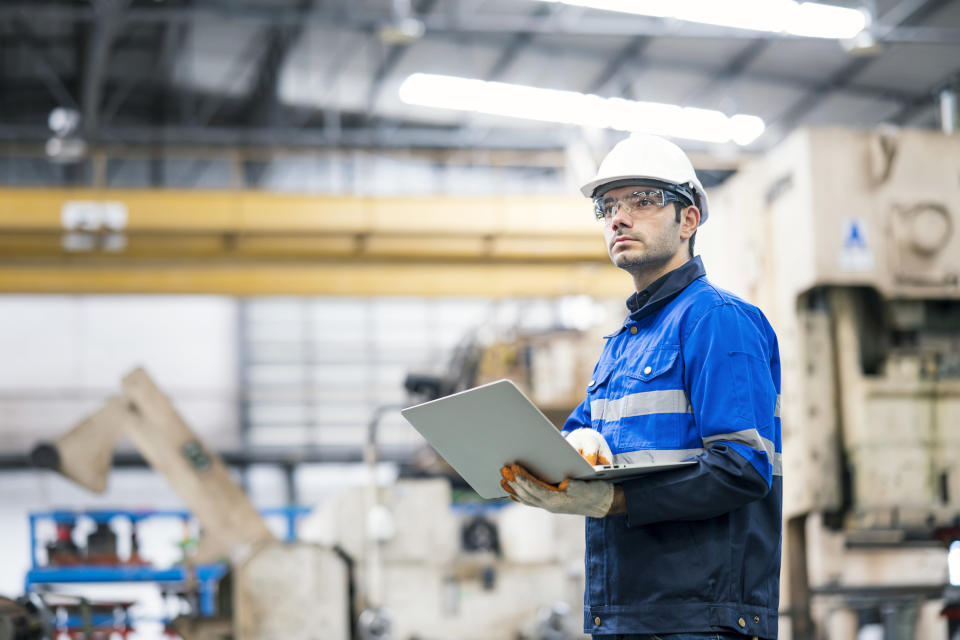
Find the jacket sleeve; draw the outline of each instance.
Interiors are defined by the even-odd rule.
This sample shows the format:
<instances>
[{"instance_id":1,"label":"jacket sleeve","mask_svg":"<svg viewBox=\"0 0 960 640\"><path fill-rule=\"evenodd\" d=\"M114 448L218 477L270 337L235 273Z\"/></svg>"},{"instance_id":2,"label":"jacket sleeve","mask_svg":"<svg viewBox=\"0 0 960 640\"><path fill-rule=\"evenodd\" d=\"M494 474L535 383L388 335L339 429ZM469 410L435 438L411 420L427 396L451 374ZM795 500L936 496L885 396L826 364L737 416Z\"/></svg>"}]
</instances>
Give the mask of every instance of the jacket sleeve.
<instances>
[{"instance_id":1,"label":"jacket sleeve","mask_svg":"<svg viewBox=\"0 0 960 640\"><path fill-rule=\"evenodd\" d=\"M696 464L631 479L621 483L625 493L629 526L639 526L659 521L707 519L726 513L765 496L770 490L779 443L774 424L779 380L775 380L774 363L779 362L775 344L770 342L765 319L757 312L731 304L721 304L706 312L682 337L683 378L703 448L696 458Z\"/></svg>"},{"instance_id":2,"label":"jacket sleeve","mask_svg":"<svg viewBox=\"0 0 960 640\"><path fill-rule=\"evenodd\" d=\"M592 422L589 400L585 398L570 415L566 420L561 431L565 437L572 431L579 428L591 426Z\"/></svg>"}]
</instances>

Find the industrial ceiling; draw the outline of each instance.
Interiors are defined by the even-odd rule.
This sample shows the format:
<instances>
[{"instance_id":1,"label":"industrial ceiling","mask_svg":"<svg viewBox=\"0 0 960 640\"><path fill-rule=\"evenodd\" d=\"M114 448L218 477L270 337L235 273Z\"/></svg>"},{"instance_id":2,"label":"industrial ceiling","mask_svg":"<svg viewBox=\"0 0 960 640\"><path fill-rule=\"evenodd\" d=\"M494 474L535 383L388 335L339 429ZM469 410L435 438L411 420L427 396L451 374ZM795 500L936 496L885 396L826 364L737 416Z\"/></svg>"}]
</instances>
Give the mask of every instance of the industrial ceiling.
<instances>
[{"instance_id":1,"label":"industrial ceiling","mask_svg":"<svg viewBox=\"0 0 960 640\"><path fill-rule=\"evenodd\" d=\"M850 0L845 6L866 9L872 16L869 32L877 44L861 51L838 39L808 38L619 13L537 0L279 0L5 0L0 6L0 142L40 146L52 136L47 119L52 110L62 106L80 113L78 133L88 145L166 148L187 145L222 147L287 147L560 150L581 130L575 127L411 105L400 100L397 87L413 73L424 72L756 115L766 122L765 132L742 151L766 150L799 125L871 125L938 126L937 94L960 78L960 2L953 0ZM689 151L712 150L709 143L686 142ZM621 131L595 134L612 140Z\"/></svg>"}]
</instances>

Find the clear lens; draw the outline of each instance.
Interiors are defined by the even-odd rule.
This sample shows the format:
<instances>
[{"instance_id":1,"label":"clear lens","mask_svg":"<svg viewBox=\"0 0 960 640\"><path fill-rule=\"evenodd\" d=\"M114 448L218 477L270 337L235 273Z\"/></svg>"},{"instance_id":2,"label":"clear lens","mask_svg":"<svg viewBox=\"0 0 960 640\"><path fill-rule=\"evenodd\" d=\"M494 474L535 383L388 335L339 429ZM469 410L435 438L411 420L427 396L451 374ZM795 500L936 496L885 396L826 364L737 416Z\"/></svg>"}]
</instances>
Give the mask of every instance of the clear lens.
<instances>
[{"instance_id":1,"label":"clear lens","mask_svg":"<svg viewBox=\"0 0 960 640\"><path fill-rule=\"evenodd\" d=\"M668 202L676 200L676 196L666 193L661 189L638 191L616 198L612 197L600 197L594 198L594 209L597 219L601 220L613 217L620 206L626 213L641 213L652 212L662 207Z\"/></svg>"}]
</instances>

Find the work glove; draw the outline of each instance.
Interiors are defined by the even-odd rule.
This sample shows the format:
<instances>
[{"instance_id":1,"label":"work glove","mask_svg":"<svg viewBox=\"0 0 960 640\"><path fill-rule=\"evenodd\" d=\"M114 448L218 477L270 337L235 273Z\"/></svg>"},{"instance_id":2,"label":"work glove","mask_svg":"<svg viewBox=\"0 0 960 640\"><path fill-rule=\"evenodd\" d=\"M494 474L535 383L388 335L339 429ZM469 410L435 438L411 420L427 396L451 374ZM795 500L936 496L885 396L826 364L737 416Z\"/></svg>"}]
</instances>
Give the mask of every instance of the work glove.
<instances>
[{"instance_id":1,"label":"work glove","mask_svg":"<svg viewBox=\"0 0 960 640\"><path fill-rule=\"evenodd\" d=\"M512 464L501 468L501 485L514 501L520 502L529 506L538 507L554 513L583 515L598 518L605 517L609 512L614 500L614 485L610 482L602 480L583 481L569 478L556 485L549 484L538 478L518 464Z\"/></svg>"},{"instance_id":2,"label":"work glove","mask_svg":"<svg viewBox=\"0 0 960 640\"><path fill-rule=\"evenodd\" d=\"M613 456L610 448L604 437L596 430L589 428L579 428L570 432L566 437L567 442L573 446L591 465L611 465Z\"/></svg>"}]
</instances>

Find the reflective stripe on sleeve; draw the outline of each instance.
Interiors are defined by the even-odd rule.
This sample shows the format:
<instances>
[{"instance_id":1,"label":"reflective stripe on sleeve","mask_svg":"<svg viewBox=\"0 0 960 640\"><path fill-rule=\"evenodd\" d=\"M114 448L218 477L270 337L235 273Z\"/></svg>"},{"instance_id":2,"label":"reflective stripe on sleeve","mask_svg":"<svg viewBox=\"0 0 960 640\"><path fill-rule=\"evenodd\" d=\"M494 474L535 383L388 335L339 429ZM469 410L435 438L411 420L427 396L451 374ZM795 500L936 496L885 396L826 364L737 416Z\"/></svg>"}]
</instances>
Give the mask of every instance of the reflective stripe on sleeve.
<instances>
[{"instance_id":1,"label":"reflective stripe on sleeve","mask_svg":"<svg viewBox=\"0 0 960 640\"><path fill-rule=\"evenodd\" d=\"M643 464L647 465L660 464L668 464L686 461L703 453L706 449L700 448L694 449L658 450L639 450L614 454L613 464ZM772 458L773 476L782 476L782 454L774 453Z\"/></svg>"},{"instance_id":2,"label":"reflective stripe on sleeve","mask_svg":"<svg viewBox=\"0 0 960 640\"><path fill-rule=\"evenodd\" d=\"M773 467L774 475L782 475L782 455L776 451L774 443L770 440L760 435L757 429L748 429L729 433L716 434L703 438L704 444L708 445L714 442L723 441L740 443L756 450L764 452Z\"/></svg>"},{"instance_id":3,"label":"reflective stripe on sleeve","mask_svg":"<svg viewBox=\"0 0 960 640\"><path fill-rule=\"evenodd\" d=\"M761 436L756 428L732 432L711 435L703 438L704 445L708 445L717 441L723 441L736 442L766 453L768 458L772 461L775 450L774 443L770 440Z\"/></svg>"},{"instance_id":4,"label":"reflective stripe on sleeve","mask_svg":"<svg viewBox=\"0 0 960 640\"><path fill-rule=\"evenodd\" d=\"M782 395L778 394L776 399L776 403L774 415L775 418L781 418L781 396Z\"/></svg>"},{"instance_id":5,"label":"reflective stripe on sleeve","mask_svg":"<svg viewBox=\"0 0 960 640\"><path fill-rule=\"evenodd\" d=\"M591 401L591 416L595 419L606 421L615 421L627 417L666 413L692 413L692 408L683 389L676 390L663 390L642 392L628 395L615 399L599 399Z\"/></svg>"},{"instance_id":6,"label":"reflective stripe on sleeve","mask_svg":"<svg viewBox=\"0 0 960 640\"><path fill-rule=\"evenodd\" d=\"M704 449L700 448L694 449L658 450L639 450L614 454L613 464L667 464L685 461L703 453Z\"/></svg>"}]
</instances>

